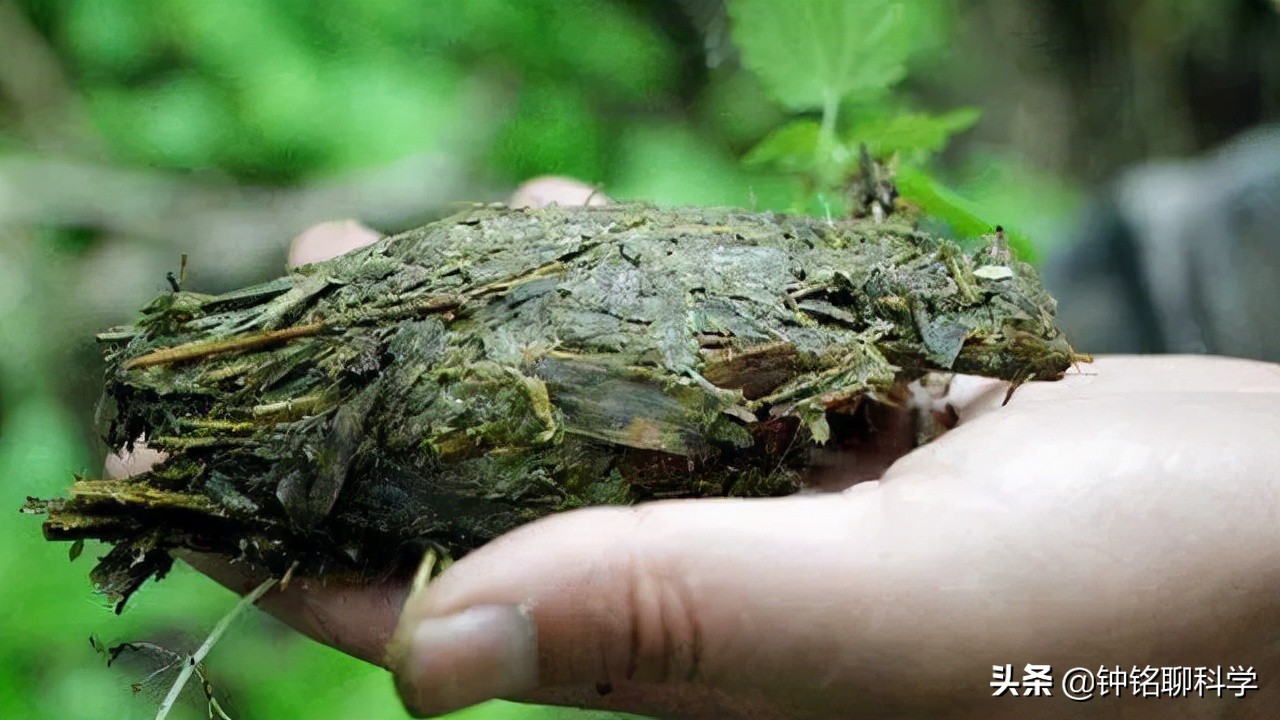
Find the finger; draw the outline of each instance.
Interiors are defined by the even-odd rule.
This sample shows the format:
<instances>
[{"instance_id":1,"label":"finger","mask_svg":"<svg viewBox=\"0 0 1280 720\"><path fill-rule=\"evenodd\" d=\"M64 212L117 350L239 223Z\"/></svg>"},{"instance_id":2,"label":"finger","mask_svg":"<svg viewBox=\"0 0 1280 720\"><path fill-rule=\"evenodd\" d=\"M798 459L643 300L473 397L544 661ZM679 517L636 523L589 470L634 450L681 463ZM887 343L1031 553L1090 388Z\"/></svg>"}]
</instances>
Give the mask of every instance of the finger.
<instances>
[{"instance_id":1,"label":"finger","mask_svg":"<svg viewBox=\"0 0 1280 720\"><path fill-rule=\"evenodd\" d=\"M370 244L381 238L381 234L353 220L323 222L307 229L292 240L287 261L289 267L324 261ZM513 207L537 207L555 204L568 206L608 204L609 199L591 186L569 178L554 176L543 176L523 183L512 195L509 204Z\"/></svg>"},{"instance_id":2,"label":"finger","mask_svg":"<svg viewBox=\"0 0 1280 720\"><path fill-rule=\"evenodd\" d=\"M543 176L525 182L514 192L509 201L509 205L516 208L527 207L540 207L549 205L578 206L588 205L597 206L609 204L610 199L591 186L573 179L557 176Z\"/></svg>"},{"instance_id":3,"label":"finger","mask_svg":"<svg viewBox=\"0 0 1280 720\"><path fill-rule=\"evenodd\" d=\"M381 238L381 234L353 220L320 223L305 230L291 241L287 261L288 267L293 267L323 261L371 244Z\"/></svg>"},{"instance_id":4,"label":"finger","mask_svg":"<svg viewBox=\"0 0 1280 720\"><path fill-rule=\"evenodd\" d=\"M1210 392L1257 392L1280 387L1280 364L1216 356L1101 356L1091 363L1081 363L1068 370L1062 380L1030 382L1018 388L1010 398L1008 381L969 375L954 375L943 392L929 398L918 392L908 406L931 410L943 417L951 415L965 423L1005 407L1006 403L1061 402L1086 394L1090 397L1123 395L1166 394L1174 390ZM835 490L878 477L895 461L913 448L914 432L910 413L878 408L871 424L878 430L868 440L828 454L818 453L817 470L809 481L823 490Z\"/></svg>"},{"instance_id":5,"label":"finger","mask_svg":"<svg viewBox=\"0 0 1280 720\"><path fill-rule=\"evenodd\" d=\"M128 477L145 472L161 462L167 457L164 453L147 447L144 439L140 439L135 443L132 451L126 448L121 448L118 452L108 455L105 461L105 472L107 477L116 479Z\"/></svg>"},{"instance_id":6,"label":"finger","mask_svg":"<svg viewBox=\"0 0 1280 720\"><path fill-rule=\"evenodd\" d=\"M1103 394L1167 394L1173 391L1186 392L1274 392L1280 390L1280 363L1217 356L1165 355L1161 356L1103 356L1070 371L1063 381L1027 383L1026 389L1034 389L1033 395L1047 397L1075 394L1086 387L1092 396Z\"/></svg>"},{"instance_id":7,"label":"finger","mask_svg":"<svg viewBox=\"0 0 1280 720\"><path fill-rule=\"evenodd\" d=\"M1167 355L1163 356L1102 356L1072 368L1059 381L1034 381L1018 387L1008 404L1075 402L1084 398L1161 396L1176 392L1280 392L1280 364L1228 357ZM1004 405L1008 384L984 378L957 375L948 396L963 423L1000 410Z\"/></svg>"},{"instance_id":8,"label":"finger","mask_svg":"<svg viewBox=\"0 0 1280 720\"><path fill-rule=\"evenodd\" d=\"M948 404L961 420L980 408L997 407L1007 394L1008 383L997 379L968 375L956 375L951 380L944 395L935 405L935 409L945 410Z\"/></svg>"},{"instance_id":9,"label":"finger","mask_svg":"<svg viewBox=\"0 0 1280 720\"><path fill-rule=\"evenodd\" d=\"M853 542L852 502L839 494L764 500L714 500L656 503L631 509L596 508L548 518L510 534L465 557L407 602L388 658L407 706L416 713L439 714L495 697L599 701L598 689L644 697L643 688L701 688L700 702L719 696L752 706L820 709L825 696L811 692L829 670L846 662L831 624L831 602L847 603L858 593L848 586L857 573L813 573L806 568L847 568Z\"/></svg>"},{"instance_id":10,"label":"finger","mask_svg":"<svg viewBox=\"0 0 1280 720\"><path fill-rule=\"evenodd\" d=\"M381 664L389 641L408 592L407 584L397 581L384 581L361 585L325 578L293 578L287 587L273 589L261 598L257 605L296 630L315 640L373 664ZM264 571L222 556L179 551L174 554L194 568L237 594L246 594L269 578Z\"/></svg>"}]
</instances>

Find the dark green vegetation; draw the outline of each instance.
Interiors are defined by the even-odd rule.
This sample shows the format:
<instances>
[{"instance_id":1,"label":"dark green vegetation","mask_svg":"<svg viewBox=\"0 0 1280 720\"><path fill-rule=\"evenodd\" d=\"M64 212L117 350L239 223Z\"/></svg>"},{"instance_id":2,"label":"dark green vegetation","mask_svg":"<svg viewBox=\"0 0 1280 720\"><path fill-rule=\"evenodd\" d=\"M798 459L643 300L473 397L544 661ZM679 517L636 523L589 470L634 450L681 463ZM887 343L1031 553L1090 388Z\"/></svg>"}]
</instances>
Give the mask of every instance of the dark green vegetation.
<instances>
[{"instance_id":1,"label":"dark green vegetation","mask_svg":"<svg viewBox=\"0 0 1280 720\"><path fill-rule=\"evenodd\" d=\"M866 400L889 400L900 385L931 371L953 371L1021 381L1058 379L1074 356L1053 322L1054 304L1030 265L1004 259L999 244L969 254L897 220L832 221L715 209L658 210L649 206L621 205L604 208L520 210L481 206L264 284L213 297L180 290L158 296L135 324L101 334L107 361L104 437L117 450L142 437L170 458L147 473L121 480L80 479L67 500L33 501L30 508L49 512L45 533L53 540L101 539L116 545L92 573L97 586L120 604L148 577L168 571L171 547L226 553L283 574L294 563L303 574L381 574L417 561L429 547L455 556L538 516L575 507L669 497L778 495L797 490L814 446L843 441L832 414L854 415Z\"/></svg>"}]
</instances>

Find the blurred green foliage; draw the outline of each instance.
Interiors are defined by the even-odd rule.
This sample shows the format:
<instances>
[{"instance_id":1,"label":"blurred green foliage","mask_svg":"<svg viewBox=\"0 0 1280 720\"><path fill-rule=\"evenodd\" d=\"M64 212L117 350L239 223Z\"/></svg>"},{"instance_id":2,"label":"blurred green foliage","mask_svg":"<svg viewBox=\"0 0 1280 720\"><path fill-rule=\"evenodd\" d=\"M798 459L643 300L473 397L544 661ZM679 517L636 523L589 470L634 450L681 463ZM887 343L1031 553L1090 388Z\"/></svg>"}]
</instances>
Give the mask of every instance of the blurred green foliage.
<instances>
[{"instance_id":1,"label":"blurred green foliage","mask_svg":"<svg viewBox=\"0 0 1280 720\"><path fill-rule=\"evenodd\" d=\"M796 118L764 138L743 157L748 167L762 166L800 177L805 182L791 209L839 215L864 212L848 194L851 179L871 169L862 167L872 160L890 165L898 177L897 188L901 195L964 237L978 237L991 232L998 223L983 218L981 207L939 184L923 167L932 155L943 149L950 136L974 126L981 113L975 108L964 108L936 115L901 110L889 92L906 77L911 57L936 51L951 8L942 2L903 3L896 0L813 0L785 4L768 0L738 0L728 6L734 23L733 37L743 54L743 64L759 76L774 99L796 113L820 111L820 119ZM1026 257L1031 253L1024 235L1012 232L1013 249Z\"/></svg>"},{"instance_id":2,"label":"blurred green foliage","mask_svg":"<svg viewBox=\"0 0 1280 720\"><path fill-rule=\"evenodd\" d=\"M673 89L673 49L642 16L624 7L577 2L515 3L492 0L414 5L384 0L352 3L107 0L69 3L48 18L78 77L97 126L122 161L180 168L216 167L239 178L283 182L356 166L377 166L415 152L442 148L457 140L490 144L494 167L510 182L532 173L554 171L600 180L602 147L611 128L594 113L600 103L633 107ZM517 96L505 115L485 114L484 101L496 102L504 92Z\"/></svg>"},{"instance_id":3,"label":"blurred green foliage","mask_svg":"<svg viewBox=\"0 0 1280 720\"><path fill-rule=\"evenodd\" d=\"M899 189L947 232L978 236L999 221L1026 259L1041 257L1092 184L1135 159L1194 151L1276 113L1280 73L1273 4L1264 0L1098 0L1084 4L1030 0L731 0L727 20L712 0L0 0L0 535L0 718L139 718L152 716L157 701L130 693L131 672L108 670L87 643L91 633L110 641L202 636L233 602L233 595L185 568L143 590L119 619L91 591L86 577L91 557L68 563L65 548L41 540L35 519L13 513L26 495L56 496L75 472L100 473L102 449L87 441L99 369L89 337L105 324L127 320L144 298L163 288L162 272L134 271L143 260L170 264L185 238L158 243L147 212L188 212L163 191L187 183L228 204L226 216L201 215L237 234L241 205L420 155L446 156L463 172L447 178L452 200L494 200L531 175L550 173L579 177L616 199L839 213L859 146L897 161ZM404 718L385 673L299 637L261 613L240 621L209 658L209 670L236 717ZM84 163L147 176L132 224L108 222L111 210L85 200L115 187L59 188L42 175L7 175L13 160ZM453 716L464 719L601 717L590 713L492 702ZM422 207L381 217L388 232L443 211L443 198L422 198ZM7 215L28 216L46 194L58 198L36 222L18 226ZM183 716L206 717L198 695ZM217 259L192 272L217 278ZM277 275L280 266L262 264L260 278Z\"/></svg>"},{"instance_id":4,"label":"blurred green foliage","mask_svg":"<svg viewBox=\"0 0 1280 720\"><path fill-rule=\"evenodd\" d=\"M0 84L0 153L79 154L100 163L261 187L305 186L343 172L378 168L408 156L431 152L458 158L466 169L457 199L494 199L491 191L543 173L571 175L600 186L611 197L644 199L661 204L717 204L783 210L806 206L803 177L818 149L867 142L876 152L899 153L910 162L922 197L934 196L963 233L984 233L986 209L996 209L1006 225L1047 217L1046 207L1024 204L1037 189L1050 188L1058 212L1074 203L1074 191L998 156L959 166L981 192L968 204L948 194L930 164L951 134L966 130L978 117L968 109L929 115L896 87L916 60L936 58L947 32L951 4L878 1L795 3L813 14L777 23L781 1L745 0L733 7L747 70L730 62L710 70L703 59L699 29L674 3L497 0L314 2L310 0L25 0L16 4L67 85L33 90L37 103ZM98 474L102 449L85 442L92 400L75 390L97 383L87 331L76 321L86 297L67 278L117 282L101 258L109 244L127 242L91 227L0 229L0 534L0 584L0 718L149 718L157 703L128 689L135 676L108 668L87 642L92 633L107 641L201 636L233 602L231 594L184 568L142 591L121 619L91 593L86 576L91 556L69 564L65 548L41 540L37 520L13 513L26 495L57 496L75 472ZM240 622L209 658L209 669L235 717L404 718L385 673L290 633L263 614ZM609 715L491 703L454 715L458 719L603 717ZM44 56L20 57L0 46L0 63L46 63ZM83 127L65 121L71 105L84 114ZM133 308L94 309L123 321ZM38 131L71 127L52 142ZM184 716L205 717L197 697ZM810 53L793 53L796 37Z\"/></svg>"}]
</instances>

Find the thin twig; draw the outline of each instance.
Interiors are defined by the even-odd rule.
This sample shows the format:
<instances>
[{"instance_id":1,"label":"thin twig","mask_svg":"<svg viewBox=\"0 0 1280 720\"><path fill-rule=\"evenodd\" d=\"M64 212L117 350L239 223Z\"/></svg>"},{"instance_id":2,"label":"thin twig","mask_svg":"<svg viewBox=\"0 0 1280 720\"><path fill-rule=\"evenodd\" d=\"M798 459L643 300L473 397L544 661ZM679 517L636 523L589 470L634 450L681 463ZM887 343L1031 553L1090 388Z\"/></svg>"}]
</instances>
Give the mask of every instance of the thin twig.
<instances>
[{"instance_id":1,"label":"thin twig","mask_svg":"<svg viewBox=\"0 0 1280 720\"><path fill-rule=\"evenodd\" d=\"M182 670L158 711L155 720L165 720L191 676L216 643L236 618L250 607L279 581L275 578L269 578L245 596L225 615L217 623L203 644L187 660Z\"/></svg>"},{"instance_id":2,"label":"thin twig","mask_svg":"<svg viewBox=\"0 0 1280 720\"><path fill-rule=\"evenodd\" d=\"M221 353L251 350L298 338L317 334L324 329L324 325L319 323L262 332L251 336L213 341L198 341L156 351L133 359L124 364L124 369L131 369L186 361Z\"/></svg>"}]
</instances>

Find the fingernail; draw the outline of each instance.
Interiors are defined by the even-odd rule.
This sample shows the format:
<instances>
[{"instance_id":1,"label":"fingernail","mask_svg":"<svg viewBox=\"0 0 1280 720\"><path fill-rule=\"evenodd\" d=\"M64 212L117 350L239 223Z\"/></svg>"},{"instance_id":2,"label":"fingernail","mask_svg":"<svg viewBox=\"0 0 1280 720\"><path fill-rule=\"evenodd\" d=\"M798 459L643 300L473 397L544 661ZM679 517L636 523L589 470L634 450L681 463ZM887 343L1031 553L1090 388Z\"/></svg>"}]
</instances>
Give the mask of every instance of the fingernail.
<instances>
[{"instance_id":1,"label":"fingernail","mask_svg":"<svg viewBox=\"0 0 1280 720\"><path fill-rule=\"evenodd\" d=\"M513 605L481 605L451 615L423 620L406 635L404 653L399 664L392 668L397 677L397 688L408 710L417 716L432 716L450 712L495 698L518 695L537 687L537 636L534 622L528 611Z\"/></svg>"}]
</instances>

